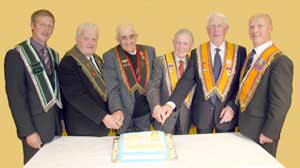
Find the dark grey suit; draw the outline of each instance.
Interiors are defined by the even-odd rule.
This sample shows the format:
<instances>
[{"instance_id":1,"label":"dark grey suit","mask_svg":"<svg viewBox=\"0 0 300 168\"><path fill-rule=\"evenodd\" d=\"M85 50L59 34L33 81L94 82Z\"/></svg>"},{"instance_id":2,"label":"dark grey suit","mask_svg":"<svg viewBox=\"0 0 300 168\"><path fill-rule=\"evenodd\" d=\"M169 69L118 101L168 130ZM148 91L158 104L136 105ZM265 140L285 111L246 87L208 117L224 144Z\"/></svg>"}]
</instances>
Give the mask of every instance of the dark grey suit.
<instances>
[{"instance_id":1,"label":"dark grey suit","mask_svg":"<svg viewBox=\"0 0 300 168\"><path fill-rule=\"evenodd\" d=\"M165 57L158 57L155 62L153 69L152 75L152 79L149 81L147 91L147 99L149 103L152 112L153 112L153 108L157 105L163 105L169 100L171 93L168 88L166 77L167 73L165 68L163 64L164 58ZM191 114L189 109L184 102L181 106L177 107L177 110L172 113L170 117L166 120L163 126L155 120L154 120L153 124L154 128L158 130L162 130L168 133L183 134L188 134L191 124L190 120L191 118ZM178 122L178 128L176 131L175 128L176 122Z\"/></svg>"},{"instance_id":2,"label":"dark grey suit","mask_svg":"<svg viewBox=\"0 0 300 168\"><path fill-rule=\"evenodd\" d=\"M184 73L183 77L179 81L175 89L170 98L170 101L172 101L177 105L175 106L180 106L184 99L195 84L195 92L193 98L191 107L192 117L192 123L196 126L198 130L208 130L209 133L214 127L221 132L225 132L233 130L237 123L237 114L238 110L236 105L234 104L234 100L238 90L240 70L243 64L246 54L246 48L239 46L237 53L237 59L236 63L235 72L236 72L234 76L229 90L224 101L220 101L218 97L214 105L209 99L205 100L204 96L203 85L199 75L199 70L197 58L197 54L196 49L193 50L189 61L188 66ZM220 120L219 116L223 108L227 106L228 105L233 109L235 113L235 117L231 121L226 123L220 124Z\"/></svg>"},{"instance_id":3,"label":"dark grey suit","mask_svg":"<svg viewBox=\"0 0 300 168\"><path fill-rule=\"evenodd\" d=\"M282 127L287 113L290 107L291 103L292 90L293 70L293 64L291 60L286 56L279 53L275 57L269 66L265 71L258 85L250 102L246 108L244 112L240 112L239 117L239 124L240 132L245 135L249 137L257 142L259 142L260 133L262 133L266 136L272 139L275 143L271 144L262 145L266 150L274 156L276 156L276 152L277 146L279 140Z\"/></svg>"},{"instance_id":4,"label":"dark grey suit","mask_svg":"<svg viewBox=\"0 0 300 168\"><path fill-rule=\"evenodd\" d=\"M116 55L113 48L105 52L103 57L104 59L104 79L106 83L108 95L109 111L114 112L120 110L123 112L124 116L123 126L118 130L118 133L122 133L127 132L132 120L132 115L134 111L135 99L135 95L129 93L124 82L123 83L122 74L120 68L118 64ZM149 46L142 46L147 49L148 59L149 64L150 68L150 79L151 77L152 66L156 56L154 48ZM139 121L139 127L143 130L148 130L150 129L148 124L142 125L145 123L150 123L150 114L148 114L143 117L139 118L143 121Z\"/></svg>"},{"instance_id":5,"label":"dark grey suit","mask_svg":"<svg viewBox=\"0 0 300 168\"><path fill-rule=\"evenodd\" d=\"M37 93L30 76L19 53L16 49L12 49L7 52L5 59L4 67L5 73L6 91L11 112L16 125L18 137L22 140L24 157L24 163L26 163L38 150L31 148L26 142L26 137L30 135L36 131L39 135L41 140L44 144L49 142L53 139L55 135L61 135L61 125L59 113L60 112L59 108L55 104L48 112L44 112L43 108L41 104ZM56 70L57 65L52 65L52 72Z\"/></svg>"},{"instance_id":6,"label":"dark grey suit","mask_svg":"<svg viewBox=\"0 0 300 168\"><path fill-rule=\"evenodd\" d=\"M105 116L109 113L108 110L107 102L104 101L101 96L98 95L96 90L86 75L83 71L82 68L73 57L69 55L65 55L62 60L60 64L58 69L60 82L62 90L64 109L64 117L66 128L68 135L75 136L104 136L108 135L109 129L107 129L102 121ZM102 72L102 65L99 65L99 69L101 67Z\"/></svg>"}]
</instances>

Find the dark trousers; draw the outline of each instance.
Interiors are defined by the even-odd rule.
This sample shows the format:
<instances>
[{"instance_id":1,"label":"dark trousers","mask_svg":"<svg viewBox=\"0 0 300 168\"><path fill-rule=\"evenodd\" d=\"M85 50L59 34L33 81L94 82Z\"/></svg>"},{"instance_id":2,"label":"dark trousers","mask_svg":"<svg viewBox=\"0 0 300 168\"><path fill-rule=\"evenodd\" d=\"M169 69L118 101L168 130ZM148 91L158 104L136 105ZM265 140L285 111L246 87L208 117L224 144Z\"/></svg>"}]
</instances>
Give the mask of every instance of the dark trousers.
<instances>
[{"instance_id":1,"label":"dark trousers","mask_svg":"<svg viewBox=\"0 0 300 168\"><path fill-rule=\"evenodd\" d=\"M150 114L146 114L146 115L140 117L134 118L132 118L126 131L127 132L137 132L146 131L150 131L151 120L151 116Z\"/></svg>"},{"instance_id":2,"label":"dark trousers","mask_svg":"<svg viewBox=\"0 0 300 168\"><path fill-rule=\"evenodd\" d=\"M274 141L274 139L272 144L260 144L264 149L274 157L276 157L277 148L278 144L278 141Z\"/></svg>"},{"instance_id":3,"label":"dark trousers","mask_svg":"<svg viewBox=\"0 0 300 168\"><path fill-rule=\"evenodd\" d=\"M202 129L197 128L197 134L202 134L213 133L213 127L210 128ZM234 132L235 130L235 128L233 128L228 130L224 130L216 128L215 129L216 133L221 133L230 132Z\"/></svg>"}]
</instances>

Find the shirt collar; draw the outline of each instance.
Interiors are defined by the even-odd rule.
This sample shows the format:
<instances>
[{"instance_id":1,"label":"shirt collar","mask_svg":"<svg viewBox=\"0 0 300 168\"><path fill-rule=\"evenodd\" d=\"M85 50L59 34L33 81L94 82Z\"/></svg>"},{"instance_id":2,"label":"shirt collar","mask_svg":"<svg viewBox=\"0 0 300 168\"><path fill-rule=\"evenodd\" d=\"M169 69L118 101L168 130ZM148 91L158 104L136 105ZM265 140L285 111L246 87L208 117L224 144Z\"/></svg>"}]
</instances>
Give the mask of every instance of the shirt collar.
<instances>
[{"instance_id":1,"label":"shirt collar","mask_svg":"<svg viewBox=\"0 0 300 168\"><path fill-rule=\"evenodd\" d=\"M32 38L30 38L30 41L34 48L38 51L42 51L43 49L47 49L48 48L47 45L43 45L41 44L37 41Z\"/></svg>"},{"instance_id":2,"label":"shirt collar","mask_svg":"<svg viewBox=\"0 0 300 168\"><path fill-rule=\"evenodd\" d=\"M270 39L270 41L266 42L263 44L255 48L254 49L257 56L261 55L263 51L270 47L270 45L271 47L273 43Z\"/></svg>"},{"instance_id":3,"label":"shirt collar","mask_svg":"<svg viewBox=\"0 0 300 168\"><path fill-rule=\"evenodd\" d=\"M89 55L91 56L86 56L88 60L91 60L93 56L94 55Z\"/></svg>"},{"instance_id":4,"label":"shirt collar","mask_svg":"<svg viewBox=\"0 0 300 168\"><path fill-rule=\"evenodd\" d=\"M219 48L221 52L224 52L225 50L225 41L219 46L221 47L218 47L214 44L211 42L210 43L211 48L214 52L216 48Z\"/></svg>"},{"instance_id":5,"label":"shirt collar","mask_svg":"<svg viewBox=\"0 0 300 168\"><path fill-rule=\"evenodd\" d=\"M185 65L186 63L186 57L182 58L180 58L176 55L175 55L174 51L173 53L175 58L176 63L178 64L181 59L184 63Z\"/></svg>"},{"instance_id":6,"label":"shirt collar","mask_svg":"<svg viewBox=\"0 0 300 168\"><path fill-rule=\"evenodd\" d=\"M126 53L132 55L136 55L137 54L137 50L136 48L134 52L130 52L126 51L123 49L122 50Z\"/></svg>"}]
</instances>

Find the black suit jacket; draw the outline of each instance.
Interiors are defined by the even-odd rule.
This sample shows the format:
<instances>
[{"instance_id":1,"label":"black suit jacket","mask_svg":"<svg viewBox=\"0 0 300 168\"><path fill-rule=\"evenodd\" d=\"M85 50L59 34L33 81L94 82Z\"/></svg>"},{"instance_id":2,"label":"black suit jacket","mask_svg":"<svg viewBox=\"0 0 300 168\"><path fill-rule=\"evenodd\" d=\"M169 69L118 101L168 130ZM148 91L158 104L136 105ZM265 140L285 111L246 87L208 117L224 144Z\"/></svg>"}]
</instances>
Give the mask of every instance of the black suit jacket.
<instances>
[{"instance_id":1,"label":"black suit jacket","mask_svg":"<svg viewBox=\"0 0 300 168\"><path fill-rule=\"evenodd\" d=\"M12 49L7 52L5 59L4 67L5 73L6 91L11 112L16 125L18 138L25 139L25 137L35 132L39 134L43 143L46 143L52 140L55 135L61 135L61 131L60 112L59 108L55 105L46 113L43 109L37 93L30 76L21 57L19 53L16 49ZM56 66L52 65L52 71L56 70Z\"/></svg>"},{"instance_id":2,"label":"black suit jacket","mask_svg":"<svg viewBox=\"0 0 300 168\"><path fill-rule=\"evenodd\" d=\"M280 137L280 133L287 113L290 107L291 103L292 90L293 70L293 64L291 60L286 56L281 54L277 54L274 59L269 66L265 71L257 87L253 96L244 112L239 113L239 124L240 132L258 142L260 133L261 133L275 141L278 141Z\"/></svg>"},{"instance_id":3,"label":"black suit jacket","mask_svg":"<svg viewBox=\"0 0 300 168\"><path fill-rule=\"evenodd\" d=\"M64 117L66 128L68 135L77 136L105 136L109 133L109 129L107 129L102 121L105 115L108 114L108 110L107 103L103 101L101 97L97 93L92 84L88 79L82 70L81 67L72 56L65 55L62 60L58 68L60 85L61 87L63 100L64 110Z\"/></svg>"},{"instance_id":4,"label":"black suit jacket","mask_svg":"<svg viewBox=\"0 0 300 168\"><path fill-rule=\"evenodd\" d=\"M239 82L240 71L242 67L244 60L246 56L246 48L239 46L237 53L236 72L232 81L232 83L224 102L222 102L217 98L215 105L211 103L210 99L205 100L202 82L199 75L196 49L192 50L191 57L189 61L188 65L182 77L177 84L175 89L170 98L170 101L172 101L176 104L176 108L180 106L189 92L195 84L196 85L195 92L193 98L191 107L192 117L192 121L198 129L203 129L210 128L210 124L214 123L218 129L225 129L227 130L233 128L237 123L237 115L231 120L233 121L227 123L219 124L220 120L219 116L223 108L228 105L232 107L236 114L237 114L237 107L234 103L235 98L238 90Z\"/></svg>"}]
</instances>

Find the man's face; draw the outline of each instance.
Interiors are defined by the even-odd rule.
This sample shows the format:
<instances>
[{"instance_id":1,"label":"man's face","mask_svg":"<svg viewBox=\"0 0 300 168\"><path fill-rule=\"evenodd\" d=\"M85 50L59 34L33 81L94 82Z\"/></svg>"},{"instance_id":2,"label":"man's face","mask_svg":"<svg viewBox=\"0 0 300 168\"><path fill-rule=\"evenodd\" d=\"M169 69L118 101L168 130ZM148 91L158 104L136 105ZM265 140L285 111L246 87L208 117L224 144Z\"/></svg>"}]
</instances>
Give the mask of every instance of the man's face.
<instances>
[{"instance_id":1,"label":"man's face","mask_svg":"<svg viewBox=\"0 0 300 168\"><path fill-rule=\"evenodd\" d=\"M45 45L51 36L53 32L54 26L54 22L52 18L48 16L37 16L34 21L35 22L31 22L32 34L32 38L42 44Z\"/></svg>"},{"instance_id":2,"label":"man's face","mask_svg":"<svg viewBox=\"0 0 300 168\"><path fill-rule=\"evenodd\" d=\"M226 34L228 30L228 26L221 17L215 16L209 22L207 26L207 31L211 42L216 45L220 45L224 42Z\"/></svg>"},{"instance_id":3,"label":"man's face","mask_svg":"<svg viewBox=\"0 0 300 168\"><path fill-rule=\"evenodd\" d=\"M185 33L181 34L180 34L175 37L175 39L173 39L173 43L174 51L175 55L179 57L180 58L184 58L190 51L193 46L193 43L192 38L189 34Z\"/></svg>"},{"instance_id":4,"label":"man's face","mask_svg":"<svg viewBox=\"0 0 300 168\"><path fill-rule=\"evenodd\" d=\"M91 29L87 28L82 30L80 35L81 36L77 37L77 46L82 53L86 56L90 56L94 54L97 48L97 46L98 34L96 29Z\"/></svg>"},{"instance_id":5,"label":"man's face","mask_svg":"<svg viewBox=\"0 0 300 168\"><path fill-rule=\"evenodd\" d=\"M121 46L123 50L125 50L127 52L134 52L136 49L137 34L130 28L121 28L117 36L117 39Z\"/></svg>"},{"instance_id":6,"label":"man's face","mask_svg":"<svg viewBox=\"0 0 300 168\"><path fill-rule=\"evenodd\" d=\"M260 46L261 45L270 40L271 40L271 37L272 27L266 17L258 17L250 20L249 25L249 34L250 38L252 41L254 47Z\"/></svg>"}]
</instances>

